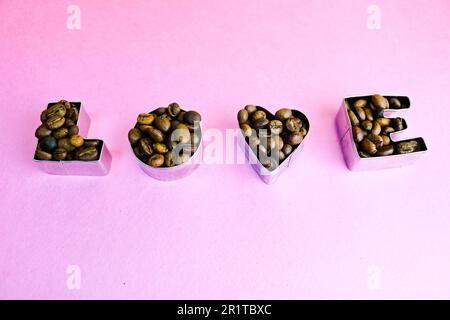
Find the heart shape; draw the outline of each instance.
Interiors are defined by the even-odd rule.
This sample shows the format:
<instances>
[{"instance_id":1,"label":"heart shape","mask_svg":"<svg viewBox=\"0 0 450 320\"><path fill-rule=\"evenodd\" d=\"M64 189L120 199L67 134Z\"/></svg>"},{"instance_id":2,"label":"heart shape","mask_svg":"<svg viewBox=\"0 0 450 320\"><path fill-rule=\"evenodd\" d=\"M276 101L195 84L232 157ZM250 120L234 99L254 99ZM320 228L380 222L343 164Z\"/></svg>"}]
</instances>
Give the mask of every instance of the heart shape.
<instances>
[{"instance_id":1,"label":"heart shape","mask_svg":"<svg viewBox=\"0 0 450 320\"><path fill-rule=\"evenodd\" d=\"M289 164L295 152L299 150L310 129L309 121L303 113L295 109L281 108L274 115L261 106L248 105L243 109L239 110L237 117L241 131L240 140L245 152L247 158L250 162L257 173L265 183L273 183L279 175Z\"/></svg>"},{"instance_id":2,"label":"heart shape","mask_svg":"<svg viewBox=\"0 0 450 320\"><path fill-rule=\"evenodd\" d=\"M164 107L158 108L148 113L142 113L138 115L136 125L128 132L128 138L134 155L139 161L141 168L149 175L159 180L174 180L179 179L191 173L198 165L199 152L202 139L201 121L201 117L199 113L195 111L185 111L176 103L172 103L166 108Z\"/></svg>"}]
</instances>

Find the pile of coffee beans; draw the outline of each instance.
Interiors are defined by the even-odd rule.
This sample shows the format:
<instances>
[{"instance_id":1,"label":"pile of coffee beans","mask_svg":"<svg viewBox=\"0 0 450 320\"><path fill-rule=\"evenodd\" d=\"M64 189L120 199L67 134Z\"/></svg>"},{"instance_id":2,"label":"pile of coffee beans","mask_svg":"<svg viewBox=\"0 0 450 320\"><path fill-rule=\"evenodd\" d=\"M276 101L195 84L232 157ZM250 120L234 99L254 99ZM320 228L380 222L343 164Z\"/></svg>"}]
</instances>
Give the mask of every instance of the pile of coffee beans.
<instances>
[{"instance_id":1,"label":"pile of coffee beans","mask_svg":"<svg viewBox=\"0 0 450 320\"><path fill-rule=\"evenodd\" d=\"M261 107L253 105L248 105L243 109L239 110L237 117L242 132L248 144L264 167L271 171L275 169L300 145L307 133L308 128L299 117L295 117L295 113L292 109L285 108L278 110L274 116Z\"/></svg>"},{"instance_id":2,"label":"pile of coffee beans","mask_svg":"<svg viewBox=\"0 0 450 320\"><path fill-rule=\"evenodd\" d=\"M76 160L85 161L91 161L98 160L100 151L100 140L85 140L79 134L79 127L77 126L80 108L80 103L72 103L65 100L60 101L49 105L41 114L40 118L42 123L35 132L35 135L38 140L38 145L35 154L35 159L43 160L64 161Z\"/></svg>"},{"instance_id":3,"label":"pile of coffee beans","mask_svg":"<svg viewBox=\"0 0 450 320\"><path fill-rule=\"evenodd\" d=\"M143 162L153 167L172 167L186 162L195 153L199 146L201 138L201 132L200 125L201 117L199 113L195 111L184 111L177 103L173 103L166 107L161 107L149 113L138 114L136 126L130 130L128 134L128 138L135 155Z\"/></svg>"},{"instance_id":4,"label":"pile of coffee beans","mask_svg":"<svg viewBox=\"0 0 450 320\"><path fill-rule=\"evenodd\" d=\"M402 118L386 118L382 116L385 109L400 109L405 107L401 100L396 97L387 98L377 94L366 98L360 98L349 101L348 114L352 127L353 137L357 147L360 157L364 158L380 156L387 156L395 154L403 154L420 151L421 147L418 141L414 140L395 142L391 141L390 134L394 132L403 130L406 126Z\"/></svg>"}]
</instances>

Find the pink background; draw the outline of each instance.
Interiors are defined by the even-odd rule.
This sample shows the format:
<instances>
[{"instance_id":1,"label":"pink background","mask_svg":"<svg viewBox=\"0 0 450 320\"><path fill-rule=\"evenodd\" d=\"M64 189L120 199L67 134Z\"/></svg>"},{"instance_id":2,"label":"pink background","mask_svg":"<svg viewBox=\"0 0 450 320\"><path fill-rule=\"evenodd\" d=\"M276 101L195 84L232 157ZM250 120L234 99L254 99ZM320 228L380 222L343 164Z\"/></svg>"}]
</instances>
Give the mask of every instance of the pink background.
<instances>
[{"instance_id":1,"label":"pink background","mask_svg":"<svg viewBox=\"0 0 450 320\"><path fill-rule=\"evenodd\" d=\"M382 12L381 31L366 28L367 8L373 1L91 1L0 1L0 40L1 135L0 172L0 298L192 298L450 298L450 211L448 181L450 177L448 131L450 111L450 2L446 0L400 1L376 0ZM310 136L299 159L272 187L262 183L249 165L202 165L192 176L177 182L163 183L147 177L136 164L127 144L127 132L133 125L137 114L174 101L202 113L206 128L234 128L237 109L251 102L273 110L283 106L296 106L308 116L312 125ZM353 173L345 168L334 126L334 117L344 96L371 93L409 95L413 107L406 116L412 136L424 136L430 152L412 167L377 172ZM104 138L114 157L111 172L107 177L64 177L47 175L35 168L31 160L35 146L34 130L39 125L39 114L47 102L62 98L83 102L92 119L90 138ZM66 29L66 6L75 3L81 7L81 30ZM81 269L81 290L66 289L67 265L78 265ZM380 288L374 291L367 283L374 277L367 270L373 264L379 269Z\"/></svg>"}]
</instances>

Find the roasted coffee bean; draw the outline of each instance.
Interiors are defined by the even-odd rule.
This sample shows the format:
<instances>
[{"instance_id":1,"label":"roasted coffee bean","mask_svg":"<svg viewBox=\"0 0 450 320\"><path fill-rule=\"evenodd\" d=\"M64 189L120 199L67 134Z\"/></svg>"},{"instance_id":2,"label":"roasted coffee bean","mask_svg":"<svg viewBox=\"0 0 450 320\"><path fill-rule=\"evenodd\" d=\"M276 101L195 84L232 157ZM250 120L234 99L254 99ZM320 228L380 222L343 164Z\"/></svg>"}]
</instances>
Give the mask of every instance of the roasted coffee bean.
<instances>
[{"instance_id":1,"label":"roasted coffee bean","mask_svg":"<svg viewBox=\"0 0 450 320\"><path fill-rule=\"evenodd\" d=\"M60 128L64 124L65 120L65 117L56 115L51 117L46 120L45 124L48 129L53 130Z\"/></svg>"},{"instance_id":2,"label":"roasted coffee bean","mask_svg":"<svg viewBox=\"0 0 450 320\"><path fill-rule=\"evenodd\" d=\"M252 121L255 122L256 122L262 119L266 119L267 117L266 113L264 111L260 110L257 111L252 114Z\"/></svg>"},{"instance_id":3,"label":"roasted coffee bean","mask_svg":"<svg viewBox=\"0 0 450 320\"><path fill-rule=\"evenodd\" d=\"M355 106L354 109L355 114L356 114L360 121L362 121L366 120L366 114L363 108L358 106Z\"/></svg>"},{"instance_id":4,"label":"roasted coffee bean","mask_svg":"<svg viewBox=\"0 0 450 320\"><path fill-rule=\"evenodd\" d=\"M163 133L159 130L154 128L149 128L147 132L152 140L155 142L163 142L164 138L164 137Z\"/></svg>"},{"instance_id":5,"label":"roasted coffee bean","mask_svg":"<svg viewBox=\"0 0 450 320\"><path fill-rule=\"evenodd\" d=\"M61 148L57 148L53 153L53 159L60 161L65 159L67 155L67 151L65 149Z\"/></svg>"},{"instance_id":6,"label":"roasted coffee bean","mask_svg":"<svg viewBox=\"0 0 450 320\"><path fill-rule=\"evenodd\" d=\"M75 121L73 121L73 120L69 118L65 118L64 127L68 128L72 126L76 125Z\"/></svg>"},{"instance_id":7,"label":"roasted coffee bean","mask_svg":"<svg viewBox=\"0 0 450 320\"><path fill-rule=\"evenodd\" d=\"M293 148L290 144L285 143L282 149L282 151L285 155L286 156L287 156L292 152Z\"/></svg>"},{"instance_id":8,"label":"roasted coffee bean","mask_svg":"<svg viewBox=\"0 0 450 320\"><path fill-rule=\"evenodd\" d=\"M136 128L132 128L128 133L128 139L129 141L132 146L135 146L142 137L142 135L141 130L140 130Z\"/></svg>"},{"instance_id":9,"label":"roasted coffee bean","mask_svg":"<svg viewBox=\"0 0 450 320\"><path fill-rule=\"evenodd\" d=\"M268 125L269 121L267 118L260 118L262 119L255 120L253 123L253 127L256 129L262 129L266 127Z\"/></svg>"},{"instance_id":10,"label":"roasted coffee bean","mask_svg":"<svg viewBox=\"0 0 450 320\"><path fill-rule=\"evenodd\" d=\"M46 111L46 115L47 119L55 116L59 116L64 117L66 114L66 109L64 105L65 104L58 103L49 107Z\"/></svg>"},{"instance_id":11,"label":"roasted coffee bean","mask_svg":"<svg viewBox=\"0 0 450 320\"><path fill-rule=\"evenodd\" d=\"M288 131L293 132L298 132L300 129L300 123L302 123L295 119L298 119L296 118L292 117L288 119L287 119L285 123L285 126Z\"/></svg>"},{"instance_id":12,"label":"roasted coffee bean","mask_svg":"<svg viewBox=\"0 0 450 320\"><path fill-rule=\"evenodd\" d=\"M386 118L383 117L379 118L375 121L379 123L381 127L389 126L391 121L391 119L390 118Z\"/></svg>"},{"instance_id":13,"label":"roasted coffee bean","mask_svg":"<svg viewBox=\"0 0 450 320\"><path fill-rule=\"evenodd\" d=\"M380 124L376 121L373 124L373 125L371 133L377 135L379 135L381 132L382 128Z\"/></svg>"},{"instance_id":14,"label":"roasted coffee bean","mask_svg":"<svg viewBox=\"0 0 450 320\"><path fill-rule=\"evenodd\" d=\"M403 120L400 118L394 118L396 119L392 119L391 123L392 127L396 130L394 131L400 131L404 129Z\"/></svg>"},{"instance_id":15,"label":"roasted coffee bean","mask_svg":"<svg viewBox=\"0 0 450 320\"><path fill-rule=\"evenodd\" d=\"M246 123L248 121L249 115L247 110L245 109L240 109L237 116L238 120L238 123L241 124Z\"/></svg>"},{"instance_id":16,"label":"roasted coffee bean","mask_svg":"<svg viewBox=\"0 0 450 320\"><path fill-rule=\"evenodd\" d=\"M134 154L139 158L143 158L145 156L142 152L139 146L140 145L136 145L133 149Z\"/></svg>"},{"instance_id":17,"label":"roasted coffee bean","mask_svg":"<svg viewBox=\"0 0 450 320\"><path fill-rule=\"evenodd\" d=\"M164 107L159 107L161 108L157 108L153 113L157 115L158 116L160 116L166 113L167 111L168 110Z\"/></svg>"},{"instance_id":18,"label":"roasted coffee bean","mask_svg":"<svg viewBox=\"0 0 450 320\"><path fill-rule=\"evenodd\" d=\"M383 140L379 135L373 134L372 133L367 136L367 139L374 143L377 148L379 148L383 146Z\"/></svg>"},{"instance_id":19,"label":"roasted coffee bean","mask_svg":"<svg viewBox=\"0 0 450 320\"><path fill-rule=\"evenodd\" d=\"M366 107L365 109L364 107L364 111L366 115L366 120L373 121L374 119L373 114L371 109Z\"/></svg>"},{"instance_id":20,"label":"roasted coffee bean","mask_svg":"<svg viewBox=\"0 0 450 320\"><path fill-rule=\"evenodd\" d=\"M44 150L37 149L35 153L35 158L39 159L40 160L48 160L46 161L52 160L52 154L48 152L42 151Z\"/></svg>"},{"instance_id":21,"label":"roasted coffee bean","mask_svg":"<svg viewBox=\"0 0 450 320\"><path fill-rule=\"evenodd\" d=\"M300 127L299 133L301 134L303 138L307 135L307 129L303 127L301 129Z\"/></svg>"},{"instance_id":22,"label":"roasted coffee bean","mask_svg":"<svg viewBox=\"0 0 450 320\"><path fill-rule=\"evenodd\" d=\"M187 113L184 111L180 111L177 117L176 116L176 120L180 121L178 122L183 122L184 120L184 115Z\"/></svg>"},{"instance_id":23,"label":"roasted coffee bean","mask_svg":"<svg viewBox=\"0 0 450 320\"><path fill-rule=\"evenodd\" d=\"M390 107L394 109L399 109L403 106L402 105L399 99L394 97L389 100Z\"/></svg>"},{"instance_id":24,"label":"roasted coffee bean","mask_svg":"<svg viewBox=\"0 0 450 320\"><path fill-rule=\"evenodd\" d=\"M171 103L168 107L168 112L171 117L175 117L180 113L181 109L178 103Z\"/></svg>"},{"instance_id":25,"label":"roasted coffee bean","mask_svg":"<svg viewBox=\"0 0 450 320\"><path fill-rule=\"evenodd\" d=\"M46 114L46 110L45 110L43 111L42 111L40 115L40 119L43 124L46 122L47 118Z\"/></svg>"},{"instance_id":26,"label":"roasted coffee bean","mask_svg":"<svg viewBox=\"0 0 450 320\"><path fill-rule=\"evenodd\" d=\"M369 158L370 156L370 155L360 150L361 151L358 151L359 156L362 158Z\"/></svg>"},{"instance_id":27,"label":"roasted coffee bean","mask_svg":"<svg viewBox=\"0 0 450 320\"><path fill-rule=\"evenodd\" d=\"M74 121L75 122L77 122L79 117L79 112L77 108L75 107L70 107L72 108L68 109L65 116L70 119Z\"/></svg>"},{"instance_id":28,"label":"roasted coffee bean","mask_svg":"<svg viewBox=\"0 0 450 320\"><path fill-rule=\"evenodd\" d=\"M380 135L380 137L381 137L383 141L383 145L385 146L390 144L391 141L389 137L385 135Z\"/></svg>"},{"instance_id":29,"label":"roasted coffee bean","mask_svg":"<svg viewBox=\"0 0 450 320\"><path fill-rule=\"evenodd\" d=\"M361 123L362 130L363 129L367 131L371 131L373 127L373 125L372 121L366 120Z\"/></svg>"},{"instance_id":30,"label":"roasted coffee bean","mask_svg":"<svg viewBox=\"0 0 450 320\"><path fill-rule=\"evenodd\" d=\"M164 163L166 167L170 167L174 166L173 155L172 157L172 152L167 152L164 156Z\"/></svg>"},{"instance_id":31,"label":"roasted coffee bean","mask_svg":"<svg viewBox=\"0 0 450 320\"><path fill-rule=\"evenodd\" d=\"M283 123L281 121L277 120L271 120L269 123L269 128L271 133L276 135L281 134L281 133L283 130Z\"/></svg>"},{"instance_id":32,"label":"roasted coffee bean","mask_svg":"<svg viewBox=\"0 0 450 320\"><path fill-rule=\"evenodd\" d=\"M35 134L36 138L41 139L45 138L46 137L51 135L52 133L53 132L44 125L40 125L35 132Z\"/></svg>"},{"instance_id":33,"label":"roasted coffee bean","mask_svg":"<svg viewBox=\"0 0 450 320\"><path fill-rule=\"evenodd\" d=\"M40 149L46 152L52 153L57 147L57 141L54 137L48 136L47 136L40 141L39 144Z\"/></svg>"},{"instance_id":34,"label":"roasted coffee bean","mask_svg":"<svg viewBox=\"0 0 450 320\"><path fill-rule=\"evenodd\" d=\"M376 119L382 117L383 117L384 111L384 109L380 108L378 109L374 109L373 111L373 115L374 119Z\"/></svg>"},{"instance_id":35,"label":"roasted coffee bean","mask_svg":"<svg viewBox=\"0 0 450 320\"><path fill-rule=\"evenodd\" d=\"M276 118L281 121L284 121L292 117L292 110L287 108L283 108L279 110L275 113Z\"/></svg>"},{"instance_id":36,"label":"roasted coffee bean","mask_svg":"<svg viewBox=\"0 0 450 320\"><path fill-rule=\"evenodd\" d=\"M394 152L394 147L391 145L386 145L380 148L379 148L376 154L378 156L388 156L393 154Z\"/></svg>"},{"instance_id":37,"label":"roasted coffee bean","mask_svg":"<svg viewBox=\"0 0 450 320\"><path fill-rule=\"evenodd\" d=\"M249 114L249 115L255 113L253 112L257 111L257 106L253 105L249 105L245 106L245 108Z\"/></svg>"},{"instance_id":38,"label":"roasted coffee bean","mask_svg":"<svg viewBox=\"0 0 450 320\"><path fill-rule=\"evenodd\" d=\"M98 147L100 145L100 141L98 140L84 140L84 145L82 146L87 147Z\"/></svg>"},{"instance_id":39,"label":"roasted coffee bean","mask_svg":"<svg viewBox=\"0 0 450 320\"><path fill-rule=\"evenodd\" d=\"M143 138L139 140L138 145L143 155L147 156L151 156L153 153L152 144L150 139L148 138Z\"/></svg>"},{"instance_id":40,"label":"roasted coffee bean","mask_svg":"<svg viewBox=\"0 0 450 320\"><path fill-rule=\"evenodd\" d=\"M373 155L377 153L377 149L375 144L367 138L366 138L364 139L363 139L360 145L360 146L364 152L370 155Z\"/></svg>"},{"instance_id":41,"label":"roasted coffee bean","mask_svg":"<svg viewBox=\"0 0 450 320\"><path fill-rule=\"evenodd\" d=\"M358 126L354 126L353 129L353 136L354 140L356 143L360 143L365 137L367 134L367 132L363 130Z\"/></svg>"},{"instance_id":42,"label":"roasted coffee bean","mask_svg":"<svg viewBox=\"0 0 450 320\"><path fill-rule=\"evenodd\" d=\"M155 154L149 158L148 163L150 166L155 167L161 167L164 163L165 160L163 155L159 154Z\"/></svg>"},{"instance_id":43,"label":"roasted coffee bean","mask_svg":"<svg viewBox=\"0 0 450 320\"><path fill-rule=\"evenodd\" d=\"M184 116L184 121L188 123L189 124L193 124L197 123L201 121L201 117L199 113L195 111L187 111L185 115Z\"/></svg>"},{"instance_id":44,"label":"roasted coffee bean","mask_svg":"<svg viewBox=\"0 0 450 320\"><path fill-rule=\"evenodd\" d=\"M76 159L83 161L90 161L97 160L98 158L98 150L94 147L88 147L86 148L82 148L76 151L75 156Z\"/></svg>"},{"instance_id":45,"label":"roasted coffee bean","mask_svg":"<svg viewBox=\"0 0 450 320\"><path fill-rule=\"evenodd\" d=\"M75 148L70 142L69 138L65 138L58 140L57 144L58 146L58 148L62 148L68 151L69 153L76 149Z\"/></svg>"},{"instance_id":46,"label":"roasted coffee bean","mask_svg":"<svg viewBox=\"0 0 450 320\"><path fill-rule=\"evenodd\" d=\"M163 132L167 132L170 130L171 126L171 121L167 118L161 117L157 117L155 121L155 127Z\"/></svg>"},{"instance_id":47,"label":"roasted coffee bean","mask_svg":"<svg viewBox=\"0 0 450 320\"><path fill-rule=\"evenodd\" d=\"M363 108L367 105L367 101L364 99L358 99L354 104L354 108Z\"/></svg>"},{"instance_id":48,"label":"roasted coffee bean","mask_svg":"<svg viewBox=\"0 0 450 320\"><path fill-rule=\"evenodd\" d=\"M382 134L385 135L389 135L391 133L395 132L394 128L393 128L389 126L385 127L383 127L383 129L381 131Z\"/></svg>"},{"instance_id":49,"label":"roasted coffee bean","mask_svg":"<svg viewBox=\"0 0 450 320\"><path fill-rule=\"evenodd\" d=\"M168 148L165 144L161 143L154 143L152 146L154 151L160 154L163 154L168 152Z\"/></svg>"},{"instance_id":50,"label":"roasted coffee bean","mask_svg":"<svg viewBox=\"0 0 450 320\"><path fill-rule=\"evenodd\" d=\"M371 96L371 104L373 105L374 109L388 109L389 107L389 103L387 99L384 96L377 94Z\"/></svg>"},{"instance_id":51,"label":"roasted coffee bean","mask_svg":"<svg viewBox=\"0 0 450 320\"><path fill-rule=\"evenodd\" d=\"M61 139L67 137L69 134L69 130L67 128L63 127L59 128L54 131L53 131L52 135L56 140Z\"/></svg>"},{"instance_id":52,"label":"roasted coffee bean","mask_svg":"<svg viewBox=\"0 0 450 320\"><path fill-rule=\"evenodd\" d=\"M253 130L249 124L242 124L240 127L244 136L247 137L251 136L253 134Z\"/></svg>"},{"instance_id":53,"label":"roasted coffee bean","mask_svg":"<svg viewBox=\"0 0 450 320\"><path fill-rule=\"evenodd\" d=\"M287 142L291 145L298 145L302 142L303 138L301 134L297 133L293 133L289 135L288 138Z\"/></svg>"},{"instance_id":54,"label":"roasted coffee bean","mask_svg":"<svg viewBox=\"0 0 450 320\"><path fill-rule=\"evenodd\" d=\"M74 135L69 138L70 143L74 146L74 147L79 148L84 145L84 140L82 136L78 135Z\"/></svg>"},{"instance_id":55,"label":"roasted coffee bean","mask_svg":"<svg viewBox=\"0 0 450 320\"><path fill-rule=\"evenodd\" d=\"M151 125L155 119L155 116L152 114L146 113L143 113L139 114L137 119L137 123L141 125Z\"/></svg>"},{"instance_id":56,"label":"roasted coffee bean","mask_svg":"<svg viewBox=\"0 0 450 320\"><path fill-rule=\"evenodd\" d=\"M348 113L350 120L352 125L355 126L359 125L359 120L355 114L352 110L349 110Z\"/></svg>"},{"instance_id":57,"label":"roasted coffee bean","mask_svg":"<svg viewBox=\"0 0 450 320\"><path fill-rule=\"evenodd\" d=\"M68 128L68 135L70 136L79 134L79 127L76 125L74 125Z\"/></svg>"},{"instance_id":58,"label":"roasted coffee bean","mask_svg":"<svg viewBox=\"0 0 450 320\"><path fill-rule=\"evenodd\" d=\"M410 140L412 141L406 141L397 143L395 147L396 151L400 154L412 153L413 152L420 151L420 146L418 142L414 140Z\"/></svg>"}]
</instances>

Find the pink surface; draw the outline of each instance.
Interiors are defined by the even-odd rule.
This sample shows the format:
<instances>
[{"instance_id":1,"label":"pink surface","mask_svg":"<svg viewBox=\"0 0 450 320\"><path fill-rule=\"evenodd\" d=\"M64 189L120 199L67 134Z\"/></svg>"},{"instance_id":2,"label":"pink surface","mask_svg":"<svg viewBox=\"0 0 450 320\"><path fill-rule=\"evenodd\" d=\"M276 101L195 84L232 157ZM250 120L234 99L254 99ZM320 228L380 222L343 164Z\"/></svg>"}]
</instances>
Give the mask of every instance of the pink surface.
<instances>
[{"instance_id":1,"label":"pink surface","mask_svg":"<svg viewBox=\"0 0 450 320\"><path fill-rule=\"evenodd\" d=\"M1 105L0 200L0 298L450 298L450 212L448 181L450 177L448 133L450 73L450 1L377 1L382 14L380 31L366 28L367 8L373 1L75 1L81 9L81 30L66 29L66 9L73 1L1 1L0 6L0 101ZM192 176L177 182L162 183L146 176L137 165L128 147L127 134L139 113L174 101L202 112L205 128L234 128L237 109L251 102L273 110L283 106L297 106L311 121L310 139L299 159L271 186L264 185L248 165L202 165ZM346 169L334 127L334 118L344 96L373 93L410 95L413 107L406 116L412 136L424 136L430 152L412 167L384 171L354 174ZM105 139L114 159L108 177L64 177L47 175L36 169L31 160L35 146L34 131L39 122L39 113L47 102L62 98L82 101L92 119L89 137ZM66 267L77 264L81 270L81 289L68 290ZM374 275L370 266L375 266L378 285L371 285Z\"/></svg>"}]
</instances>

